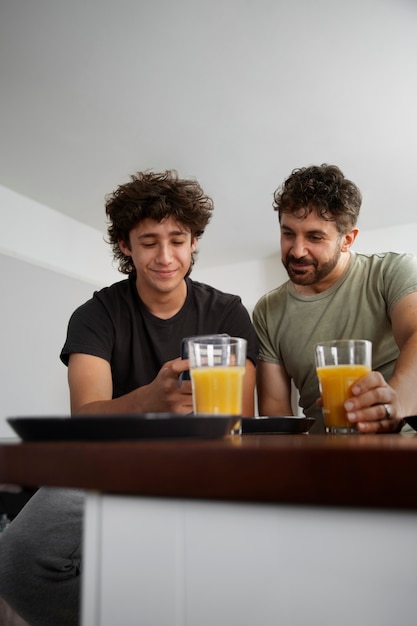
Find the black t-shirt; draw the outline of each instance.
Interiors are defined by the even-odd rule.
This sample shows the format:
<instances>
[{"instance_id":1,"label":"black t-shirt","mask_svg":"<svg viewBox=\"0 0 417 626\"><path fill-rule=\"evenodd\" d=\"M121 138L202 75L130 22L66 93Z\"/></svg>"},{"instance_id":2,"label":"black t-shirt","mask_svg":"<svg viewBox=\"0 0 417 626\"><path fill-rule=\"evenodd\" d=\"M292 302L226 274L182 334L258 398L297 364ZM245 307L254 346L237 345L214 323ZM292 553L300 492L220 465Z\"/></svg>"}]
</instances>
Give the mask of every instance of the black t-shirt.
<instances>
[{"instance_id":1,"label":"black t-shirt","mask_svg":"<svg viewBox=\"0 0 417 626\"><path fill-rule=\"evenodd\" d=\"M151 383L164 363L180 356L181 338L196 335L223 333L248 339L247 355L256 365L258 352L256 335L248 313L238 296L224 293L212 287L187 278L187 295L185 303L179 312L169 319L160 319L149 312L138 295L134 276L94 293L91 299L77 309L70 318L66 341L60 355L61 360L67 365L70 353L84 353L100 357L110 362L113 381L113 398L119 397L139 387Z\"/></svg>"}]
</instances>

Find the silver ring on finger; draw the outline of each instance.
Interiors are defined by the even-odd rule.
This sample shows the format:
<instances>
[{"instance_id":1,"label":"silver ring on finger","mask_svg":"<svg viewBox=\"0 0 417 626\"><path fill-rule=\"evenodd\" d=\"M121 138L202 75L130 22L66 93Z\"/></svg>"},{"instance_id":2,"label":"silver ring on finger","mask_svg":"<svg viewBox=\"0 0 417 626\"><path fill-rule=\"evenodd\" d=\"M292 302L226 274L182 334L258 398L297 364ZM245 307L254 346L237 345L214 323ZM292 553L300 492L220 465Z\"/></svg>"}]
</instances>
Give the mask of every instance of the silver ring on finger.
<instances>
[{"instance_id":1,"label":"silver ring on finger","mask_svg":"<svg viewBox=\"0 0 417 626\"><path fill-rule=\"evenodd\" d=\"M392 410L389 404L383 404L383 406L385 409L386 414L385 415L385 419L390 419L392 415Z\"/></svg>"}]
</instances>

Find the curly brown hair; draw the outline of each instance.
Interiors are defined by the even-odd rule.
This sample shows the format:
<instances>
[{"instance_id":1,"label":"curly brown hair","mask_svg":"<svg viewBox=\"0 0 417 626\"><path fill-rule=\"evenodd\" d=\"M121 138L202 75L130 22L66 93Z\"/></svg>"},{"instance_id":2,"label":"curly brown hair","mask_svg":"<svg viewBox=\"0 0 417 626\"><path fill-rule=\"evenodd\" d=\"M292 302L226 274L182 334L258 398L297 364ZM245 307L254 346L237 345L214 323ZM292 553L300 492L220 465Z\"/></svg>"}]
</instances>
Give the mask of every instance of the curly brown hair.
<instances>
[{"instance_id":1,"label":"curly brown hair","mask_svg":"<svg viewBox=\"0 0 417 626\"><path fill-rule=\"evenodd\" d=\"M190 230L192 238L201 237L212 216L213 200L205 194L197 181L193 180L180 179L176 170L167 170L160 173L149 171L138 172L130 177L130 182L119 186L115 191L106 196L105 209L109 224L107 230L114 257L119 263L119 272L126 274L135 274L136 272L130 256L125 255L119 248L119 240L129 245L129 233L140 222L146 218L150 218L159 222L168 217L172 217L179 223L185 226ZM189 274L195 261L193 254Z\"/></svg>"},{"instance_id":2,"label":"curly brown hair","mask_svg":"<svg viewBox=\"0 0 417 626\"><path fill-rule=\"evenodd\" d=\"M362 201L362 196L358 187L351 181L346 178L340 168L334 165L323 164L319 166L313 166L294 169L291 174L285 181L282 186L275 191L274 196L273 208L278 212L280 221L282 214L296 214L300 217L307 217L312 211L316 211L321 218L335 222L337 229L343 235L356 225Z\"/></svg>"}]
</instances>

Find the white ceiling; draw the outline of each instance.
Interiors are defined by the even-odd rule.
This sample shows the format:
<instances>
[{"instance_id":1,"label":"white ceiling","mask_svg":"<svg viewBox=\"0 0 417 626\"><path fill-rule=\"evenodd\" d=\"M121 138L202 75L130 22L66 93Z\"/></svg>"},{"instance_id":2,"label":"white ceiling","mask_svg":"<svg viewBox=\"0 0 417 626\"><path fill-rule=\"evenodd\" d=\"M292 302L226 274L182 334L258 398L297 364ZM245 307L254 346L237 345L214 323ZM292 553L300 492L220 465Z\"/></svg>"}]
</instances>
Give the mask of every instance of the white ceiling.
<instances>
[{"instance_id":1,"label":"white ceiling","mask_svg":"<svg viewBox=\"0 0 417 626\"><path fill-rule=\"evenodd\" d=\"M338 164L362 189L364 200L360 226L365 229L415 222L415 196L417 157L417 0L151 0L1 0L0 11L0 184L104 231L103 196L138 170L176 168L181 176L196 177L215 202L215 214L200 245L199 264L206 266L266 257L276 252L279 243L276 216L271 207L273 191L295 167L325 162Z\"/></svg>"}]
</instances>

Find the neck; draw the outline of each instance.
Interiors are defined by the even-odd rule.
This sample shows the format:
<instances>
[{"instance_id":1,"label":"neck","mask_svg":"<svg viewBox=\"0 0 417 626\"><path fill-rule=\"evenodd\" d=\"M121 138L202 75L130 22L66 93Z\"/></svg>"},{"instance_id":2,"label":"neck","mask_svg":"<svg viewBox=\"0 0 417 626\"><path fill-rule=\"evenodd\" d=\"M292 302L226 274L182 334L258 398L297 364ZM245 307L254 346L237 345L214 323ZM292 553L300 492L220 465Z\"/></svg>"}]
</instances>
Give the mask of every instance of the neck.
<instances>
[{"instance_id":1,"label":"neck","mask_svg":"<svg viewBox=\"0 0 417 626\"><path fill-rule=\"evenodd\" d=\"M144 289L136 281L136 287L139 295L146 308L156 317L163 319L168 319L174 316L184 305L187 295L187 285L185 280L183 280L174 291L162 292Z\"/></svg>"}]
</instances>

